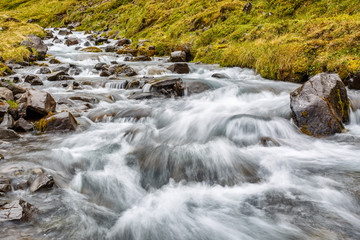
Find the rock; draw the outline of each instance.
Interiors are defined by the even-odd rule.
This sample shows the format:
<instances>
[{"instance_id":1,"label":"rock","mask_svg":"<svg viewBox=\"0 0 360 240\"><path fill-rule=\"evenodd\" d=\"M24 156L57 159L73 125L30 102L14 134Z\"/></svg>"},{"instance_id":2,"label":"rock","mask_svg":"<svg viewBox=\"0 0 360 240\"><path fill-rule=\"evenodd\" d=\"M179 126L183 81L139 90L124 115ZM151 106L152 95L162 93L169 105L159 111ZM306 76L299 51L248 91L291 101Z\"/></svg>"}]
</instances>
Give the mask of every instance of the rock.
<instances>
[{"instance_id":1,"label":"rock","mask_svg":"<svg viewBox=\"0 0 360 240\"><path fill-rule=\"evenodd\" d=\"M4 87L0 87L0 100L14 100L13 92L10 90Z\"/></svg>"},{"instance_id":2,"label":"rock","mask_svg":"<svg viewBox=\"0 0 360 240\"><path fill-rule=\"evenodd\" d=\"M79 68L73 68L69 70L69 74L72 75L76 75L74 76L81 75L79 74L83 71Z\"/></svg>"},{"instance_id":3,"label":"rock","mask_svg":"<svg viewBox=\"0 0 360 240\"><path fill-rule=\"evenodd\" d=\"M115 52L119 49L117 48L119 47L115 46L108 45L107 47L106 45L105 52Z\"/></svg>"},{"instance_id":4,"label":"rock","mask_svg":"<svg viewBox=\"0 0 360 240\"><path fill-rule=\"evenodd\" d=\"M90 42L86 41L84 44L85 47L87 47L91 46Z\"/></svg>"},{"instance_id":5,"label":"rock","mask_svg":"<svg viewBox=\"0 0 360 240\"><path fill-rule=\"evenodd\" d=\"M156 49L154 45L152 45L148 47L148 50L153 51L157 50Z\"/></svg>"},{"instance_id":6,"label":"rock","mask_svg":"<svg viewBox=\"0 0 360 240\"><path fill-rule=\"evenodd\" d=\"M21 42L21 45L24 45L30 48L34 48L38 54L38 60L44 60L48 49L46 45L41 39L41 38L33 34L31 34L28 36L29 40L24 40L26 41Z\"/></svg>"},{"instance_id":7,"label":"rock","mask_svg":"<svg viewBox=\"0 0 360 240\"><path fill-rule=\"evenodd\" d=\"M213 78L226 79L230 78L229 77L228 75L219 73L216 73L212 75Z\"/></svg>"},{"instance_id":8,"label":"rock","mask_svg":"<svg viewBox=\"0 0 360 240\"><path fill-rule=\"evenodd\" d=\"M135 93L128 98L130 99L137 100L152 99L154 97L152 93Z\"/></svg>"},{"instance_id":9,"label":"rock","mask_svg":"<svg viewBox=\"0 0 360 240\"><path fill-rule=\"evenodd\" d=\"M51 72L51 70L47 67L41 67L38 72L40 74L50 74Z\"/></svg>"},{"instance_id":10,"label":"rock","mask_svg":"<svg viewBox=\"0 0 360 240\"><path fill-rule=\"evenodd\" d=\"M344 129L343 123L349 122L349 100L347 96L347 92L344 84L337 74L322 73L313 77L307 82L290 94L291 101L290 105L295 123L300 129L303 132L311 136L319 137L332 135L333 134L342 132Z\"/></svg>"},{"instance_id":11,"label":"rock","mask_svg":"<svg viewBox=\"0 0 360 240\"><path fill-rule=\"evenodd\" d=\"M113 65L109 67L108 70L111 74L116 74L118 76L136 76L137 74L134 69L126 65Z\"/></svg>"},{"instance_id":12,"label":"rock","mask_svg":"<svg viewBox=\"0 0 360 240\"><path fill-rule=\"evenodd\" d=\"M18 85L14 84L12 84L8 86L8 89L12 91L14 95L21 94L25 93L26 91L27 90L23 88Z\"/></svg>"},{"instance_id":13,"label":"rock","mask_svg":"<svg viewBox=\"0 0 360 240\"><path fill-rule=\"evenodd\" d=\"M262 137L260 140L262 145L265 147L280 146L280 145L277 141L270 137Z\"/></svg>"},{"instance_id":14,"label":"rock","mask_svg":"<svg viewBox=\"0 0 360 240\"><path fill-rule=\"evenodd\" d=\"M164 68L156 66L152 66L154 67L150 67L148 70L147 74L150 75L160 75L164 73L169 72Z\"/></svg>"},{"instance_id":15,"label":"rock","mask_svg":"<svg viewBox=\"0 0 360 240\"><path fill-rule=\"evenodd\" d=\"M68 99L74 100L86 102L95 104L97 101L98 100L94 97L78 96L73 96Z\"/></svg>"},{"instance_id":16,"label":"rock","mask_svg":"<svg viewBox=\"0 0 360 240\"><path fill-rule=\"evenodd\" d=\"M105 63L97 63L94 68L99 71L107 69L108 65Z\"/></svg>"},{"instance_id":17,"label":"rock","mask_svg":"<svg viewBox=\"0 0 360 240\"><path fill-rule=\"evenodd\" d=\"M186 62L186 53L183 51L174 51L176 52L172 52L170 56L170 61L173 62Z\"/></svg>"},{"instance_id":18,"label":"rock","mask_svg":"<svg viewBox=\"0 0 360 240\"><path fill-rule=\"evenodd\" d=\"M348 83L349 90L350 89L360 90L360 72L357 72L350 80Z\"/></svg>"},{"instance_id":19,"label":"rock","mask_svg":"<svg viewBox=\"0 0 360 240\"><path fill-rule=\"evenodd\" d=\"M105 43L109 42L108 41L108 39L104 37L100 37L100 38L95 39L95 44L98 45Z\"/></svg>"},{"instance_id":20,"label":"rock","mask_svg":"<svg viewBox=\"0 0 360 240\"><path fill-rule=\"evenodd\" d=\"M191 81L187 82L186 83L187 96L188 95L198 94L206 91L211 89L208 85L202 82L198 81Z\"/></svg>"},{"instance_id":21,"label":"rock","mask_svg":"<svg viewBox=\"0 0 360 240\"><path fill-rule=\"evenodd\" d=\"M11 221L27 221L31 218L33 214L35 214L38 210L32 206L32 205L20 199L21 200L16 200L4 205L0 207L0 222Z\"/></svg>"},{"instance_id":22,"label":"rock","mask_svg":"<svg viewBox=\"0 0 360 240\"><path fill-rule=\"evenodd\" d=\"M78 39L73 37L69 37L65 42L65 43L67 46L71 46L79 44L79 40Z\"/></svg>"},{"instance_id":23,"label":"rock","mask_svg":"<svg viewBox=\"0 0 360 240\"><path fill-rule=\"evenodd\" d=\"M107 71L109 70L104 70L100 73L100 77L107 77L111 75L111 72Z\"/></svg>"},{"instance_id":24,"label":"rock","mask_svg":"<svg viewBox=\"0 0 360 240\"><path fill-rule=\"evenodd\" d=\"M252 9L253 5L249 2L247 2L243 9L244 12L249 13L250 13L250 12Z\"/></svg>"},{"instance_id":25,"label":"rock","mask_svg":"<svg viewBox=\"0 0 360 240\"><path fill-rule=\"evenodd\" d=\"M76 130L78 124L73 115L69 112L60 112L45 119L47 123L46 130L47 132L62 131L72 131Z\"/></svg>"},{"instance_id":26,"label":"rock","mask_svg":"<svg viewBox=\"0 0 360 240\"><path fill-rule=\"evenodd\" d=\"M39 85L43 85L43 83L39 77L39 76L32 74L30 75L28 75L26 76L24 81L29 83L33 86Z\"/></svg>"},{"instance_id":27,"label":"rock","mask_svg":"<svg viewBox=\"0 0 360 240\"><path fill-rule=\"evenodd\" d=\"M0 128L4 128L8 129L13 127L14 125L14 120L12 116L10 114L6 113L4 116L2 121L0 125Z\"/></svg>"},{"instance_id":28,"label":"rock","mask_svg":"<svg viewBox=\"0 0 360 240\"><path fill-rule=\"evenodd\" d=\"M0 160L5 160L5 158L1 153L0 156Z\"/></svg>"},{"instance_id":29,"label":"rock","mask_svg":"<svg viewBox=\"0 0 360 240\"><path fill-rule=\"evenodd\" d=\"M151 61L151 58L149 56L144 55L136 57L131 60L132 62L141 61Z\"/></svg>"},{"instance_id":30,"label":"rock","mask_svg":"<svg viewBox=\"0 0 360 240\"><path fill-rule=\"evenodd\" d=\"M0 127L0 139L5 140L3 139L7 140L14 139L19 139L20 137L15 131L8 129L1 129Z\"/></svg>"},{"instance_id":31,"label":"rock","mask_svg":"<svg viewBox=\"0 0 360 240\"><path fill-rule=\"evenodd\" d=\"M63 71L58 71L60 72L56 72L48 76L47 79L49 81L55 81L70 80L74 80L74 78L70 76L65 72Z\"/></svg>"},{"instance_id":32,"label":"rock","mask_svg":"<svg viewBox=\"0 0 360 240\"><path fill-rule=\"evenodd\" d=\"M35 180L30 186L30 191L33 193L38 191L47 190L51 189L54 185L55 183L53 177L50 175L43 174L39 176L35 179Z\"/></svg>"},{"instance_id":33,"label":"rock","mask_svg":"<svg viewBox=\"0 0 360 240\"><path fill-rule=\"evenodd\" d=\"M21 118L19 119L15 122L14 129L17 132L29 132L34 131L34 125L25 120L26 119Z\"/></svg>"},{"instance_id":34,"label":"rock","mask_svg":"<svg viewBox=\"0 0 360 240\"><path fill-rule=\"evenodd\" d=\"M29 181L25 179L13 179L11 183L12 186L15 191L20 190L25 190L27 189L29 185Z\"/></svg>"},{"instance_id":35,"label":"rock","mask_svg":"<svg viewBox=\"0 0 360 240\"><path fill-rule=\"evenodd\" d=\"M70 65L68 64L61 64L63 65L56 66L53 70L53 72L58 72L62 71L66 73L67 72L69 71L70 67Z\"/></svg>"},{"instance_id":36,"label":"rock","mask_svg":"<svg viewBox=\"0 0 360 240\"><path fill-rule=\"evenodd\" d=\"M95 47L88 47L83 49L82 49L79 51L88 52L93 52L93 53L97 52L101 52L103 51L99 48Z\"/></svg>"},{"instance_id":37,"label":"rock","mask_svg":"<svg viewBox=\"0 0 360 240\"><path fill-rule=\"evenodd\" d=\"M33 170L32 168L32 172L31 170L32 174L34 174L38 176L42 175L43 174L43 170L40 168L34 168Z\"/></svg>"},{"instance_id":38,"label":"rock","mask_svg":"<svg viewBox=\"0 0 360 240\"><path fill-rule=\"evenodd\" d=\"M11 191L12 189L11 190L10 180L5 178L1 178L0 176L0 192L6 193Z\"/></svg>"},{"instance_id":39,"label":"rock","mask_svg":"<svg viewBox=\"0 0 360 240\"><path fill-rule=\"evenodd\" d=\"M59 30L58 35L64 36L72 34L72 32L71 31L62 29L63 30Z\"/></svg>"},{"instance_id":40,"label":"rock","mask_svg":"<svg viewBox=\"0 0 360 240\"><path fill-rule=\"evenodd\" d=\"M62 63L58 60L54 58L50 59L49 63L52 64L60 64Z\"/></svg>"},{"instance_id":41,"label":"rock","mask_svg":"<svg viewBox=\"0 0 360 240\"><path fill-rule=\"evenodd\" d=\"M67 25L67 29L71 30L76 28L80 26L82 24L79 22L74 22L76 23L71 23Z\"/></svg>"},{"instance_id":42,"label":"rock","mask_svg":"<svg viewBox=\"0 0 360 240\"><path fill-rule=\"evenodd\" d=\"M7 112L8 114L8 111L10 107L11 106L7 103L0 101L0 117L3 117Z\"/></svg>"},{"instance_id":43,"label":"rock","mask_svg":"<svg viewBox=\"0 0 360 240\"><path fill-rule=\"evenodd\" d=\"M131 44L131 40L126 38L124 38L120 39L117 43L117 46L123 46L129 44Z\"/></svg>"},{"instance_id":44,"label":"rock","mask_svg":"<svg viewBox=\"0 0 360 240\"><path fill-rule=\"evenodd\" d=\"M39 119L45 116L51 112L55 112L56 108L56 103L54 99L50 94L46 92L33 90L29 90L26 105L26 119L35 119L33 120Z\"/></svg>"},{"instance_id":45,"label":"rock","mask_svg":"<svg viewBox=\"0 0 360 240\"><path fill-rule=\"evenodd\" d=\"M169 70L172 72L179 74L188 74L190 71L189 66L185 63L176 63L172 65L167 68Z\"/></svg>"},{"instance_id":46,"label":"rock","mask_svg":"<svg viewBox=\"0 0 360 240\"><path fill-rule=\"evenodd\" d=\"M151 92L169 97L173 96L177 97L184 96L184 88L182 79L178 78L179 79L173 79L167 80L169 79L162 80L158 80L151 82L147 84L143 87L143 91L144 93Z\"/></svg>"}]
</instances>

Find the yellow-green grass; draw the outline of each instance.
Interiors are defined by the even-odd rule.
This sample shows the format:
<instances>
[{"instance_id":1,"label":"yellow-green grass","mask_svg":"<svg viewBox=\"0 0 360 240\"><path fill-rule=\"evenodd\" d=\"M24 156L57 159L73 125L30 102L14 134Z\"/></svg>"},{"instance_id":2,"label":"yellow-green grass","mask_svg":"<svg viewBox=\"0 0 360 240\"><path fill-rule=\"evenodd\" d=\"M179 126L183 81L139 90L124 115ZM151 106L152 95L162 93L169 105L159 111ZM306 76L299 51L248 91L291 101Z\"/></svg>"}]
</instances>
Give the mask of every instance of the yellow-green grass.
<instances>
[{"instance_id":1,"label":"yellow-green grass","mask_svg":"<svg viewBox=\"0 0 360 240\"><path fill-rule=\"evenodd\" d=\"M360 70L360 2L356 0L252 0L253 8L249 14L242 11L247 1L237 0L139 0L135 1L123 0L51 0L2 0L0 7L4 13L25 21L30 18L39 19L39 24L43 26L60 26L65 23L78 21L82 23L80 30L101 30L108 29L107 35L117 34L117 38L126 37L134 39L133 48L139 39L149 39L148 45L155 45L158 55L167 54L177 46L190 42L195 56L194 61L202 61L208 63L219 63L223 66L237 66L253 68L265 78L299 82L314 74L324 71L337 72L343 79L348 77Z\"/></svg>"}]
</instances>

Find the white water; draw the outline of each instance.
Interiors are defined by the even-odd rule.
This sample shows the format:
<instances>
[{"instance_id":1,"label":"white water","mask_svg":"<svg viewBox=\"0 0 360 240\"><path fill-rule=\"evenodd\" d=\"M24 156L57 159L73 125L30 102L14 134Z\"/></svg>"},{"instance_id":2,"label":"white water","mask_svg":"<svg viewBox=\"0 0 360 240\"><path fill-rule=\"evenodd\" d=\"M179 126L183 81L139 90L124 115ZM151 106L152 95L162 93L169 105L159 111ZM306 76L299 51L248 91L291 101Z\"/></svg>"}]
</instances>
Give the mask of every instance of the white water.
<instances>
[{"instance_id":1,"label":"white water","mask_svg":"<svg viewBox=\"0 0 360 240\"><path fill-rule=\"evenodd\" d=\"M0 231L5 239L15 236L33 236L40 239L102 239L147 240L298 239L360 239L360 180L360 94L355 91L348 91L355 110L351 114L351 122L347 127L348 131L329 138L317 139L300 134L290 119L289 93L300 85L266 80L249 70L236 68L220 68L215 65L190 65L192 73L185 75L174 75L166 71L154 77L180 77L187 83L198 81L208 84L212 90L178 99L127 100L132 91L123 89L121 84L126 78L111 80L99 77L92 69L96 63L116 61L120 63L122 58L110 53L87 54L61 44L55 44L48 52L64 63L73 63L83 69L83 73L75 77L78 82L89 81L95 84L75 91L63 87L58 83L45 82L45 90L51 92L57 100L74 95L94 96L100 101L84 112L82 103L77 103L68 109L79 114L78 121L90 123L88 127L75 133L38 136L27 135L22 142L15 142L1 147L12 149L7 154L11 160L2 164L2 169L18 166L25 168L39 166L54 176L59 188L49 193L30 194L23 191L14 192L39 208L41 212L38 220L31 226L10 225ZM128 63L142 75L134 78L141 79L153 66L166 69L169 63L158 61L147 63ZM262 137L270 137L281 145L264 147L261 143ZM210 76L215 73L227 74L230 79L215 79ZM86 37L79 33L74 34L84 42ZM88 121L98 115L95 122ZM108 101L110 94L115 101Z\"/></svg>"}]
</instances>

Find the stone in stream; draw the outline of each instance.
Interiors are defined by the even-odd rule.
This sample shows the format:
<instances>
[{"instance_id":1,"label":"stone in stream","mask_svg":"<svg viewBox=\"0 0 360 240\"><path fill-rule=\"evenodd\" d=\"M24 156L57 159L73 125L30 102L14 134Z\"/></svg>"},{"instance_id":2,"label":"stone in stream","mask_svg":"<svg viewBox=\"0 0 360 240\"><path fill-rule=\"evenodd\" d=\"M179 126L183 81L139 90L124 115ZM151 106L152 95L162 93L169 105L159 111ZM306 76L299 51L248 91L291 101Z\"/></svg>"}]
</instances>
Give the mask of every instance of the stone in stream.
<instances>
[{"instance_id":1,"label":"stone in stream","mask_svg":"<svg viewBox=\"0 0 360 240\"><path fill-rule=\"evenodd\" d=\"M111 74L114 74L118 76L136 76L137 74L134 69L126 65L113 65L109 67L108 70Z\"/></svg>"},{"instance_id":2,"label":"stone in stream","mask_svg":"<svg viewBox=\"0 0 360 240\"><path fill-rule=\"evenodd\" d=\"M344 129L343 123L347 123L349 120L349 101L344 83L341 80L337 74L322 73L313 77L307 82L290 94L291 101L290 104L294 121L301 131L311 136L319 137L328 136L333 134L342 132Z\"/></svg>"},{"instance_id":3,"label":"stone in stream","mask_svg":"<svg viewBox=\"0 0 360 240\"><path fill-rule=\"evenodd\" d=\"M21 190L26 190L29 186L29 181L26 179L20 179L14 178L16 179L12 179L11 184L14 190L14 191Z\"/></svg>"},{"instance_id":4,"label":"stone in stream","mask_svg":"<svg viewBox=\"0 0 360 240\"><path fill-rule=\"evenodd\" d=\"M20 137L16 132L10 129L1 129L0 127L0 139L4 140L19 139Z\"/></svg>"},{"instance_id":5,"label":"stone in stream","mask_svg":"<svg viewBox=\"0 0 360 240\"><path fill-rule=\"evenodd\" d=\"M8 89L12 91L14 95L21 94L25 93L26 91L26 89L21 87L21 86L14 84L12 84L8 86Z\"/></svg>"},{"instance_id":6,"label":"stone in stream","mask_svg":"<svg viewBox=\"0 0 360 240\"><path fill-rule=\"evenodd\" d=\"M13 128L16 132L29 132L34 131L34 125L31 123L22 118L18 119L15 123L15 124Z\"/></svg>"},{"instance_id":7,"label":"stone in stream","mask_svg":"<svg viewBox=\"0 0 360 240\"><path fill-rule=\"evenodd\" d=\"M6 193L11 191L12 190L10 182L10 179L0 177L0 192Z\"/></svg>"},{"instance_id":8,"label":"stone in stream","mask_svg":"<svg viewBox=\"0 0 360 240\"><path fill-rule=\"evenodd\" d=\"M38 54L38 60L44 60L48 49L46 45L41 39L41 38L33 34L31 34L28 36L28 40L21 42L21 45L24 45L30 48L34 48Z\"/></svg>"},{"instance_id":9,"label":"stone in stream","mask_svg":"<svg viewBox=\"0 0 360 240\"><path fill-rule=\"evenodd\" d=\"M94 53L98 52L102 52L102 50L100 48L96 47L86 47L88 48L84 48L79 51Z\"/></svg>"},{"instance_id":10,"label":"stone in stream","mask_svg":"<svg viewBox=\"0 0 360 240\"><path fill-rule=\"evenodd\" d=\"M178 78L179 79L173 79L157 80L146 84L143 88L143 93L137 93L129 97L131 99L141 100L142 99L149 99L155 97L162 97L160 96L170 97L174 96L175 97L179 97L184 96L184 87L182 79Z\"/></svg>"},{"instance_id":11,"label":"stone in stream","mask_svg":"<svg viewBox=\"0 0 360 240\"><path fill-rule=\"evenodd\" d=\"M14 120L12 116L10 114L6 113L4 116L2 121L0 125L0 128L5 128L9 129L13 127L14 125Z\"/></svg>"},{"instance_id":12,"label":"stone in stream","mask_svg":"<svg viewBox=\"0 0 360 240\"><path fill-rule=\"evenodd\" d=\"M75 131L78 125L77 122L74 117L70 112L61 112L53 115L45 119L46 124L45 129L46 132L63 131Z\"/></svg>"},{"instance_id":13,"label":"stone in stream","mask_svg":"<svg viewBox=\"0 0 360 240\"><path fill-rule=\"evenodd\" d=\"M116 42L117 46L122 46L126 45L131 44L131 40L126 38L121 38L123 39L118 40L117 44Z\"/></svg>"},{"instance_id":14,"label":"stone in stream","mask_svg":"<svg viewBox=\"0 0 360 240\"><path fill-rule=\"evenodd\" d=\"M150 57L145 55L140 56L136 57L131 60L132 62L145 61L152 61Z\"/></svg>"},{"instance_id":15,"label":"stone in stream","mask_svg":"<svg viewBox=\"0 0 360 240\"><path fill-rule=\"evenodd\" d=\"M72 34L72 32L71 31L62 29L63 30L59 30L58 35L64 36Z\"/></svg>"},{"instance_id":16,"label":"stone in stream","mask_svg":"<svg viewBox=\"0 0 360 240\"><path fill-rule=\"evenodd\" d=\"M205 83L198 81L190 81L185 83L185 86L187 93L188 96L195 94L198 94L207 91L211 89L209 85Z\"/></svg>"},{"instance_id":17,"label":"stone in stream","mask_svg":"<svg viewBox=\"0 0 360 240\"><path fill-rule=\"evenodd\" d=\"M105 52L115 52L119 49L118 48L117 46L108 45L107 47L106 45Z\"/></svg>"},{"instance_id":18,"label":"stone in stream","mask_svg":"<svg viewBox=\"0 0 360 240\"><path fill-rule=\"evenodd\" d=\"M104 70L100 73L100 77L107 77L111 76L111 72L107 71L109 70Z\"/></svg>"},{"instance_id":19,"label":"stone in stream","mask_svg":"<svg viewBox=\"0 0 360 240\"><path fill-rule=\"evenodd\" d=\"M3 87L0 87L0 100L14 100L13 92L7 88Z\"/></svg>"},{"instance_id":20,"label":"stone in stream","mask_svg":"<svg viewBox=\"0 0 360 240\"><path fill-rule=\"evenodd\" d=\"M10 107L10 105L8 103L0 101L0 117L4 117L5 114L7 114Z\"/></svg>"},{"instance_id":21,"label":"stone in stream","mask_svg":"<svg viewBox=\"0 0 360 240\"><path fill-rule=\"evenodd\" d=\"M62 63L58 60L54 58L50 59L49 63L52 64L60 64Z\"/></svg>"},{"instance_id":22,"label":"stone in stream","mask_svg":"<svg viewBox=\"0 0 360 240\"><path fill-rule=\"evenodd\" d=\"M35 119L33 120L39 119L44 116L45 116L51 112L55 112L56 108L56 103L54 99L49 93L41 91L33 90L29 90L27 94L26 109L26 119Z\"/></svg>"},{"instance_id":23,"label":"stone in stream","mask_svg":"<svg viewBox=\"0 0 360 240\"><path fill-rule=\"evenodd\" d=\"M188 74L190 71L188 64L184 63L177 63L173 64L166 69L170 70L172 72L179 74Z\"/></svg>"},{"instance_id":24,"label":"stone in stream","mask_svg":"<svg viewBox=\"0 0 360 240\"><path fill-rule=\"evenodd\" d=\"M186 53L183 51L174 51L176 52L172 52L170 56L170 62L186 62Z\"/></svg>"},{"instance_id":25,"label":"stone in stream","mask_svg":"<svg viewBox=\"0 0 360 240\"><path fill-rule=\"evenodd\" d=\"M31 84L32 86L43 85L43 83L40 78L39 76L32 74L30 75L28 75L26 76L24 81Z\"/></svg>"},{"instance_id":26,"label":"stone in stream","mask_svg":"<svg viewBox=\"0 0 360 240\"><path fill-rule=\"evenodd\" d=\"M38 72L40 74L50 74L51 72L51 70L47 67L41 67Z\"/></svg>"},{"instance_id":27,"label":"stone in stream","mask_svg":"<svg viewBox=\"0 0 360 240\"><path fill-rule=\"evenodd\" d=\"M227 79L230 77L228 75L219 73L216 73L211 76L214 78L223 79Z\"/></svg>"},{"instance_id":28,"label":"stone in stream","mask_svg":"<svg viewBox=\"0 0 360 240\"><path fill-rule=\"evenodd\" d=\"M94 70L95 69L99 71L104 70L108 68L108 65L105 63L98 63L94 66Z\"/></svg>"},{"instance_id":29,"label":"stone in stream","mask_svg":"<svg viewBox=\"0 0 360 240\"><path fill-rule=\"evenodd\" d=\"M278 142L274 139L270 137L262 137L260 140L261 144L265 147L280 146L280 143Z\"/></svg>"},{"instance_id":30,"label":"stone in stream","mask_svg":"<svg viewBox=\"0 0 360 240\"><path fill-rule=\"evenodd\" d=\"M70 80L74 80L74 78L70 76L64 71L58 71L60 72L56 72L48 76L47 75L47 80L50 81L55 81Z\"/></svg>"},{"instance_id":31,"label":"stone in stream","mask_svg":"<svg viewBox=\"0 0 360 240\"><path fill-rule=\"evenodd\" d=\"M0 222L11 221L29 221L33 214L37 213L38 210L30 204L24 201L25 200L18 199L20 200L15 200L0 207Z\"/></svg>"},{"instance_id":32,"label":"stone in stream","mask_svg":"<svg viewBox=\"0 0 360 240\"><path fill-rule=\"evenodd\" d=\"M66 39L65 43L67 46L71 46L79 44L79 39L78 39L74 37L68 37L70 38Z\"/></svg>"},{"instance_id":33,"label":"stone in stream","mask_svg":"<svg viewBox=\"0 0 360 240\"><path fill-rule=\"evenodd\" d=\"M62 64L58 66L56 66L53 70L53 72L58 72L62 71L64 72L68 72L70 68L70 65L68 64Z\"/></svg>"},{"instance_id":34,"label":"stone in stream","mask_svg":"<svg viewBox=\"0 0 360 240\"><path fill-rule=\"evenodd\" d=\"M34 181L34 182L31 183L30 187L30 191L33 193L39 191L44 191L49 190L53 187L55 183L53 178L51 175L41 174L41 175L37 177Z\"/></svg>"}]
</instances>

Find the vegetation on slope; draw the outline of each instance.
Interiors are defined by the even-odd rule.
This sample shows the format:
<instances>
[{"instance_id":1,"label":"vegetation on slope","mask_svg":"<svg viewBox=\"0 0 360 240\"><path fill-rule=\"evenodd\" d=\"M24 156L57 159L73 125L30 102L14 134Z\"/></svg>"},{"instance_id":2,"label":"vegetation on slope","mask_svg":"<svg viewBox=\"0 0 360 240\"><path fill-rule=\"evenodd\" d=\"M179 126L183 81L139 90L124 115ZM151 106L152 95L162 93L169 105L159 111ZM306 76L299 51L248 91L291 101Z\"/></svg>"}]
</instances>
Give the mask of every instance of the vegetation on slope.
<instances>
[{"instance_id":1,"label":"vegetation on slope","mask_svg":"<svg viewBox=\"0 0 360 240\"><path fill-rule=\"evenodd\" d=\"M134 47L139 39L147 39L157 47L158 54L166 54L177 45L185 43L191 43L195 60L210 63L219 63L223 66L236 66L253 68L263 76L267 78L298 82L305 80L310 76L325 71L337 72L343 80L360 70L360 1L353 0L252 0L253 9L248 13L242 11L247 1L235 0L139 0L135 1L123 0L51 0L2 0L0 7L5 13L25 21L30 18L36 19L41 26L59 26L71 22L81 22L80 30L105 30L109 36L115 34L135 40Z\"/></svg>"}]
</instances>

